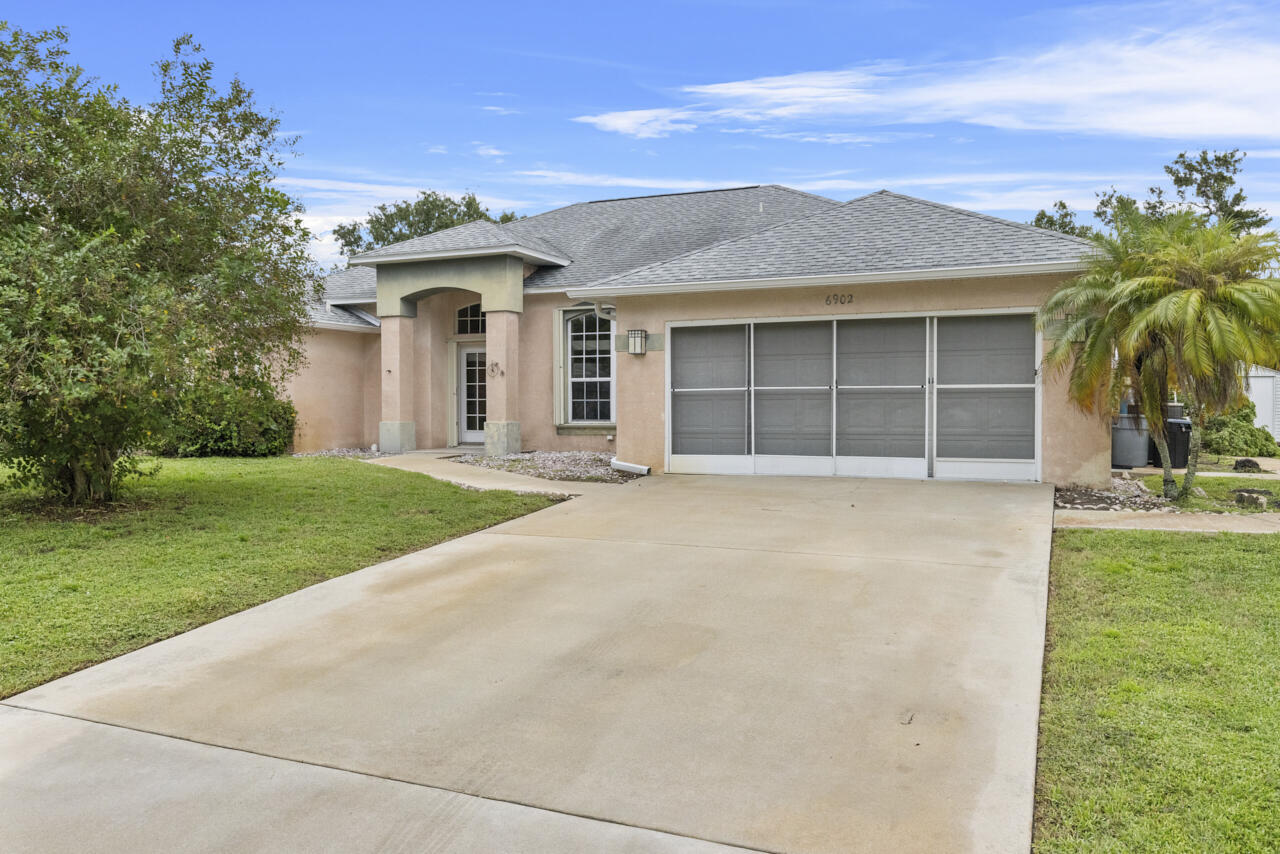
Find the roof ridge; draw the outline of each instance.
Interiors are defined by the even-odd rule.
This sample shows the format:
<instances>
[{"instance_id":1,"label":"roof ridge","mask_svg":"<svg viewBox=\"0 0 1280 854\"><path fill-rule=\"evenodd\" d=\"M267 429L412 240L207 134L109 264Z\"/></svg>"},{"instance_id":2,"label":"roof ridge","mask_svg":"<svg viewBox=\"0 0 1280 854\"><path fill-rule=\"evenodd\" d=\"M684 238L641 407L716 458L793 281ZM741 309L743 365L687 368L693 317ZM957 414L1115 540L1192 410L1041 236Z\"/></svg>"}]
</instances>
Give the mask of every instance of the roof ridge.
<instances>
[{"instance_id":1,"label":"roof ridge","mask_svg":"<svg viewBox=\"0 0 1280 854\"><path fill-rule=\"evenodd\" d=\"M941 203L885 189L851 200L848 204L873 195L883 194L908 201L963 214L991 222L1061 239L1071 243L1092 246L1091 242L1083 238L1049 229L1040 228L1036 226L986 214L968 209Z\"/></svg>"},{"instance_id":2,"label":"roof ridge","mask_svg":"<svg viewBox=\"0 0 1280 854\"><path fill-rule=\"evenodd\" d=\"M732 186L680 191L675 192L591 200L577 203L578 204L589 205L613 202L687 195L691 195L721 192L737 191L760 188L768 185L756 184Z\"/></svg>"},{"instance_id":3,"label":"roof ridge","mask_svg":"<svg viewBox=\"0 0 1280 854\"><path fill-rule=\"evenodd\" d=\"M839 205L844 204L837 200L829 197L795 188L782 184L772 183L759 186L784 190L796 194L811 198L829 202L835 205Z\"/></svg>"},{"instance_id":4,"label":"roof ridge","mask_svg":"<svg viewBox=\"0 0 1280 854\"><path fill-rule=\"evenodd\" d=\"M784 220L762 228L699 247L671 257L617 273L586 286L587 289L601 286L611 281L652 269L707 251L731 244L738 241L764 234L784 226L835 213L843 209L849 203L841 204L837 202L834 206L824 210Z\"/></svg>"}]
</instances>

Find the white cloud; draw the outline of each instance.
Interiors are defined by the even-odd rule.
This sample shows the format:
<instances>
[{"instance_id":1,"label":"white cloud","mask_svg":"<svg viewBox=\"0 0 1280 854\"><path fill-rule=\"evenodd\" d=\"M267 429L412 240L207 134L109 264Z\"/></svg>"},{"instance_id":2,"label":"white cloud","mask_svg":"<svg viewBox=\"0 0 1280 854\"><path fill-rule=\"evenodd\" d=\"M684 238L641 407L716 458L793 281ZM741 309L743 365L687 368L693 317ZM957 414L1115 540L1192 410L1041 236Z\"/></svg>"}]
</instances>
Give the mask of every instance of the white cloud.
<instances>
[{"instance_id":1,"label":"white cloud","mask_svg":"<svg viewBox=\"0 0 1280 854\"><path fill-rule=\"evenodd\" d=\"M1006 129L1113 134L1150 138L1201 139L1208 133L1215 137L1280 140L1280 126L1274 107L1280 103L1280 37L1268 19L1236 12L1158 32L1146 28L1126 36L1103 36L1066 41L1043 50L972 61L913 66L883 63L851 69L814 71L682 87L693 103L672 107L615 111L575 118L598 128L643 139L729 122L767 124L844 121L882 125L954 122Z\"/></svg>"},{"instance_id":2,"label":"white cloud","mask_svg":"<svg viewBox=\"0 0 1280 854\"><path fill-rule=\"evenodd\" d=\"M433 178L385 175L376 176L379 180L364 181L318 176L313 177L288 174L276 178L276 185L302 200L306 208L302 220L312 233L311 253L317 262L327 268L343 261L331 231L337 224L364 218L376 205L415 198L421 190L430 189L456 197L463 195L468 189L448 186ZM526 209L531 201L478 194L479 201L492 210Z\"/></svg>"},{"instance_id":3,"label":"white cloud","mask_svg":"<svg viewBox=\"0 0 1280 854\"><path fill-rule=\"evenodd\" d=\"M591 124L600 130L620 133L638 138L655 138L668 136L673 132L693 131L698 125L693 119L702 120L711 115L706 111L664 108L656 109L620 111L593 116L578 116L573 121Z\"/></svg>"},{"instance_id":4,"label":"white cloud","mask_svg":"<svg viewBox=\"0 0 1280 854\"><path fill-rule=\"evenodd\" d=\"M487 111L497 115L515 115L520 113L519 110L493 105L485 105L480 107L481 110Z\"/></svg>"},{"instance_id":5,"label":"white cloud","mask_svg":"<svg viewBox=\"0 0 1280 854\"><path fill-rule=\"evenodd\" d=\"M441 144L431 145L425 149L427 154L438 154L443 155L448 153L448 150L446 146Z\"/></svg>"},{"instance_id":6,"label":"white cloud","mask_svg":"<svg viewBox=\"0 0 1280 854\"><path fill-rule=\"evenodd\" d=\"M753 183L749 181L718 181L695 179L636 177L594 173L583 173L567 171L543 170L516 171L515 175L541 183L582 186L639 188L646 189L699 190L738 186Z\"/></svg>"},{"instance_id":7,"label":"white cloud","mask_svg":"<svg viewBox=\"0 0 1280 854\"><path fill-rule=\"evenodd\" d=\"M503 157L509 154L510 152L502 150L494 146L478 142L472 142L475 146L474 153L482 157L499 158Z\"/></svg>"}]
</instances>

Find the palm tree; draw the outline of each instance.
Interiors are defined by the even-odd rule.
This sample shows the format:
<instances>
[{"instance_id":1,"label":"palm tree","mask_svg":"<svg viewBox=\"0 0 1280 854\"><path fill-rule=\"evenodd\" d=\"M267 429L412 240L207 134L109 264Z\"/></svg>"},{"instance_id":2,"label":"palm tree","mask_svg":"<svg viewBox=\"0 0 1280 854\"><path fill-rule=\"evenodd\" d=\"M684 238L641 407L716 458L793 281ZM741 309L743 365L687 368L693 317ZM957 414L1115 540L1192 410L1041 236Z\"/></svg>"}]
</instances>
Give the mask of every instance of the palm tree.
<instances>
[{"instance_id":1,"label":"palm tree","mask_svg":"<svg viewBox=\"0 0 1280 854\"><path fill-rule=\"evenodd\" d=\"M1193 486L1203 428L1208 416L1233 408L1242 398L1245 372L1250 365L1276 366L1280 361L1280 286L1275 280L1260 278L1280 259L1280 243L1274 233L1234 235L1229 221L1206 225L1189 213L1156 218L1132 213L1117 221L1115 233L1093 235L1094 250L1086 271L1051 295L1039 312L1038 321L1053 340L1045 360L1048 368L1069 372L1069 397L1085 411L1115 410L1126 397L1146 416L1161 458L1166 498L1185 496ZM1187 396L1193 428L1187 474L1180 490L1173 476L1164 425L1164 404L1172 387Z\"/></svg>"},{"instance_id":2,"label":"palm tree","mask_svg":"<svg viewBox=\"0 0 1280 854\"><path fill-rule=\"evenodd\" d=\"M1280 367L1280 280L1261 277L1274 269L1280 257L1280 241L1275 232L1235 234L1230 219L1203 226L1192 215L1180 214L1160 219L1149 232L1150 246L1143 259L1149 274L1132 282L1147 306L1136 312L1120 345L1131 351L1158 346L1167 356L1168 379L1186 396L1192 427L1187 468L1180 494L1184 498L1193 488L1204 427L1208 417L1231 410L1243 402L1246 372L1253 366Z\"/></svg>"}]
</instances>

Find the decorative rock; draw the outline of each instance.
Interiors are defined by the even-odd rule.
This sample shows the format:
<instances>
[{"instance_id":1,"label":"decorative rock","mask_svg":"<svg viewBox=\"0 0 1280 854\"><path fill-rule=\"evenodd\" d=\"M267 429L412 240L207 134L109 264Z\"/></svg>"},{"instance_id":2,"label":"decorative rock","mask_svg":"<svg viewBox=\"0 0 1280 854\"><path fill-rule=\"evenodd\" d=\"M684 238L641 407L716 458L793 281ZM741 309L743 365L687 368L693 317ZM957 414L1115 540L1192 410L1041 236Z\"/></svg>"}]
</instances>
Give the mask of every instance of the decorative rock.
<instances>
[{"instance_id":1,"label":"decorative rock","mask_svg":"<svg viewBox=\"0 0 1280 854\"><path fill-rule=\"evenodd\" d=\"M1268 504L1267 497L1250 492L1237 492L1235 498L1236 504L1242 507L1252 509L1265 510Z\"/></svg>"},{"instance_id":2,"label":"decorative rock","mask_svg":"<svg viewBox=\"0 0 1280 854\"><path fill-rule=\"evenodd\" d=\"M1257 461L1249 458L1241 458L1236 460L1233 466L1233 470L1237 472L1262 473L1262 469Z\"/></svg>"}]
</instances>

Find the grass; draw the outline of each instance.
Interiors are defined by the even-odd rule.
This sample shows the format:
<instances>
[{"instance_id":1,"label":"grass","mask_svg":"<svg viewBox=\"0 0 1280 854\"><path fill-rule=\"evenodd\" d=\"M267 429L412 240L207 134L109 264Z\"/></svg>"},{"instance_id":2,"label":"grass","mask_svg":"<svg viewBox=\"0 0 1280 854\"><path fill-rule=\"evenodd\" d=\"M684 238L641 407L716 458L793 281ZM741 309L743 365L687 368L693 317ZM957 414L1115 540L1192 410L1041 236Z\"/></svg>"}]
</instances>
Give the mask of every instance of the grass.
<instances>
[{"instance_id":1,"label":"grass","mask_svg":"<svg viewBox=\"0 0 1280 854\"><path fill-rule=\"evenodd\" d=\"M134 483L124 504L98 513L51 512L34 507L30 495L0 491L0 698L46 681L329 578L540 509L554 502L542 496L470 491L420 475L349 459L166 460L157 476Z\"/></svg>"},{"instance_id":2,"label":"grass","mask_svg":"<svg viewBox=\"0 0 1280 854\"><path fill-rule=\"evenodd\" d=\"M1190 510L1208 512L1251 513L1262 512L1255 508L1247 508L1236 504L1233 489L1268 489L1274 492L1275 496L1268 496L1268 510L1274 510L1280 502L1280 479L1215 477L1196 477L1194 486L1202 488L1207 495L1202 498L1194 494L1176 503L1179 507ZM1163 475L1151 475L1143 478L1144 485L1157 496L1163 493ZM1180 485L1183 479L1180 474L1177 478Z\"/></svg>"},{"instance_id":3,"label":"grass","mask_svg":"<svg viewBox=\"0 0 1280 854\"><path fill-rule=\"evenodd\" d=\"M1280 579L1280 537L1260 535L1111 531L1066 531L1055 534L1048 619L1048 644L1041 715L1035 827L1037 852L1274 852L1280 844Z\"/></svg>"}]
</instances>

